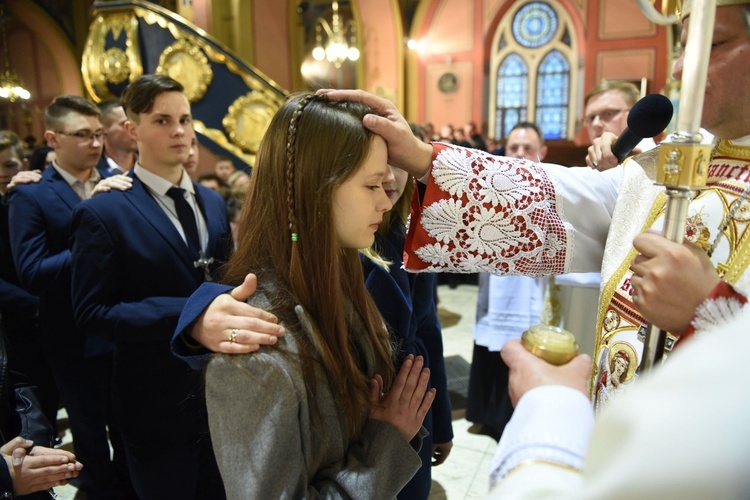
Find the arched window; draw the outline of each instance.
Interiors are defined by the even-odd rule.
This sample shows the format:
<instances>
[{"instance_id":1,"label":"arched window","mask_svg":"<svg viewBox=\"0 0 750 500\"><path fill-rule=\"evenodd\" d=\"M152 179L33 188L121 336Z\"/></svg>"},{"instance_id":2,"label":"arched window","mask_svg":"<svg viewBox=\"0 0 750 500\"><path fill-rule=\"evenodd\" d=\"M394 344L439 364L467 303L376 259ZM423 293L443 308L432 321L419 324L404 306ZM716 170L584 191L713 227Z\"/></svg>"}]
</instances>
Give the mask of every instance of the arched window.
<instances>
[{"instance_id":1,"label":"arched window","mask_svg":"<svg viewBox=\"0 0 750 500\"><path fill-rule=\"evenodd\" d=\"M496 137L505 137L516 123L526 120L528 97L528 68L525 61L516 54L509 54L501 64L498 70L497 101L496 130Z\"/></svg>"},{"instance_id":2,"label":"arched window","mask_svg":"<svg viewBox=\"0 0 750 500\"><path fill-rule=\"evenodd\" d=\"M574 134L574 117L568 112L574 98L572 90L575 86L577 75L571 71L571 61L577 60L572 24L567 14L559 5L537 0L522 0L513 6L498 27L493 39L495 50L491 59L491 67L495 69L491 97L490 129L495 131L495 139L504 139L516 123L532 118L540 126L546 139L567 139Z\"/></svg>"},{"instance_id":3,"label":"arched window","mask_svg":"<svg viewBox=\"0 0 750 500\"><path fill-rule=\"evenodd\" d=\"M541 127L546 139L563 139L567 137L567 122L570 91L570 66L568 61L559 50L552 50L540 62L537 76L536 115L535 121Z\"/></svg>"}]
</instances>

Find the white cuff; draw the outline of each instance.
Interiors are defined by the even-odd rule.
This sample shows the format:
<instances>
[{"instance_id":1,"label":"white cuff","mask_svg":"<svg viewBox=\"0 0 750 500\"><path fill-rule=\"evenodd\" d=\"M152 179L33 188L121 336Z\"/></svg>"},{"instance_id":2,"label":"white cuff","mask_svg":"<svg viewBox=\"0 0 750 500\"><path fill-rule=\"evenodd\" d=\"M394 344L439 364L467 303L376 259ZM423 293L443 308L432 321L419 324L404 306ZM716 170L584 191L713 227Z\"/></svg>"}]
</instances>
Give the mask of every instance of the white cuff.
<instances>
[{"instance_id":1,"label":"white cuff","mask_svg":"<svg viewBox=\"0 0 750 500\"><path fill-rule=\"evenodd\" d=\"M594 423L594 414L590 399L580 391L564 386L556 386L548 385L535 388L529 391L521 398L516 407L512 418L506 427L490 466L490 488L518 465L529 460L538 460L556 463L579 470L583 468L584 461Z\"/></svg>"},{"instance_id":2,"label":"white cuff","mask_svg":"<svg viewBox=\"0 0 750 500\"><path fill-rule=\"evenodd\" d=\"M427 185L429 181L431 175L432 167L432 162L427 172L423 176L416 180L420 183L424 185Z\"/></svg>"}]
</instances>

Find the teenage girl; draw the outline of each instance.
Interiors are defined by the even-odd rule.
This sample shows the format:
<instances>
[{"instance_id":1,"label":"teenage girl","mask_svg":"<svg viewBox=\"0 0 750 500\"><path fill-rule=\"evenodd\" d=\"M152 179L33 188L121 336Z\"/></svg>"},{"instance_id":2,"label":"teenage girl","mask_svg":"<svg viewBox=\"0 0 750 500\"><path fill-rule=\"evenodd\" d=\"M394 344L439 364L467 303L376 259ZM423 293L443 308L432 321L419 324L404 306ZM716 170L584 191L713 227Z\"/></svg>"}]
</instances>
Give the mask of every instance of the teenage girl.
<instances>
[{"instance_id":1,"label":"teenage girl","mask_svg":"<svg viewBox=\"0 0 750 500\"><path fill-rule=\"evenodd\" d=\"M274 346L264 346L254 354L214 356L206 370L206 394L212 440L228 498L292 498L324 496L364 498L394 497L420 467L421 425L434 397L435 389L427 390L429 375L421 357L408 356L395 374L391 342L382 316L365 288L358 249L370 247L385 213L392 207L382 185L389 172L385 141L363 128L362 119L371 109L356 103L334 103L313 94L298 94L289 99L275 115L258 151L252 186L240 217L237 248L226 268L225 282L238 286L249 272L257 273L260 287L249 302L276 315L287 332Z\"/></svg>"}]
</instances>

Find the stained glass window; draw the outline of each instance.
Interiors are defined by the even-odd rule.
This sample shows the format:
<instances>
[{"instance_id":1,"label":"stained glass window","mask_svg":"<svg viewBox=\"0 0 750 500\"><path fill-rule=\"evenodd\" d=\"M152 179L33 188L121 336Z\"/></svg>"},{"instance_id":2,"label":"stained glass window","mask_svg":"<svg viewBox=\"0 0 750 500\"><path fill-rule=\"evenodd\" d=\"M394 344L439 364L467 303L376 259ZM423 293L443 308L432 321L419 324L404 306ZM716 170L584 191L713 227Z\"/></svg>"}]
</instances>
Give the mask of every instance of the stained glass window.
<instances>
[{"instance_id":1,"label":"stained glass window","mask_svg":"<svg viewBox=\"0 0 750 500\"><path fill-rule=\"evenodd\" d=\"M569 125L572 81L570 54L575 50L570 21L548 1L534 0L519 0L520 6L513 16L504 23L498 36L496 56L500 62L495 80L495 137L503 140L518 121L533 120L539 125L547 139L567 139L571 133Z\"/></svg>"},{"instance_id":2,"label":"stained glass window","mask_svg":"<svg viewBox=\"0 0 750 500\"><path fill-rule=\"evenodd\" d=\"M570 89L570 64L563 54L557 50L552 50L544 57L540 63L537 75L536 116L535 120L542 130L546 139L563 139L567 138L568 109Z\"/></svg>"},{"instance_id":3,"label":"stained glass window","mask_svg":"<svg viewBox=\"0 0 750 500\"><path fill-rule=\"evenodd\" d=\"M528 66L521 56L515 53L510 53L499 66L497 78L496 119L495 137L504 138L518 122L526 120L528 101Z\"/></svg>"},{"instance_id":4,"label":"stained glass window","mask_svg":"<svg viewBox=\"0 0 750 500\"><path fill-rule=\"evenodd\" d=\"M532 2L520 8L514 17L512 25L512 30L514 37L519 44L528 48L535 48L540 47L550 42L557 31L558 23L558 18L556 12L547 3L539 2Z\"/></svg>"}]
</instances>

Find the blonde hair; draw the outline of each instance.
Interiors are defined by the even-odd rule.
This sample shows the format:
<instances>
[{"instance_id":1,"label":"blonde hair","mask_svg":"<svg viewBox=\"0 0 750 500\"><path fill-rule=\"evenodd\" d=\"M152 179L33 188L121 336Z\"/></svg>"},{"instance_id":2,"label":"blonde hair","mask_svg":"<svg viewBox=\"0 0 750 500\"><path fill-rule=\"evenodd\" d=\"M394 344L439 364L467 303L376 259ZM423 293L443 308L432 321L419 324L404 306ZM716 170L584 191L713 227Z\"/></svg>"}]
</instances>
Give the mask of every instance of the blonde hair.
<instances>
[{"instance_id":1,"label":"blonde hair","mask_svg":"<svg viewBox=\"0 0 750 500\"><path fill-rule=\"evenodd\" d=\"M11 149L13 155L20 161L24 159L24 148L23 143L19 137L14 132L7 130L2 130L0 133L0 151L3 151L7 149Z\"/></svg>"},{"instance_id":2,"label":"blonde hair","mask_svg":"<svg viewBox=\"0 0 750 500\"><path fill-rule=\"evenodd\" d=\"M618 91L622 95L628 106L632 106L640 99L640 91L634 84L623 80L603 80L599 84L586 94L584 101L584 108L592 97L610 91Z\"/></svg>"}]
</instances>

